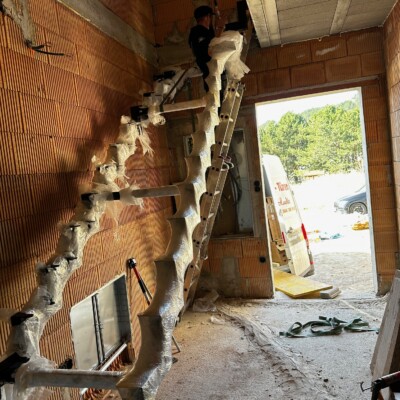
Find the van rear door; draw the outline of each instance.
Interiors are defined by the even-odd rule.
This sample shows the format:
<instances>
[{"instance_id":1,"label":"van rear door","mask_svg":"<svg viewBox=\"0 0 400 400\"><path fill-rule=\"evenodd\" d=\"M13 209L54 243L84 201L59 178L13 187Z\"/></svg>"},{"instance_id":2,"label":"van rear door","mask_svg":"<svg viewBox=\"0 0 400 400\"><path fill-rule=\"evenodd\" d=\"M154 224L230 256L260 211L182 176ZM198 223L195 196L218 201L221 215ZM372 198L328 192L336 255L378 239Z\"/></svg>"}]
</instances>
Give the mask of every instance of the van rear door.
<instances>
[{"instance_id":1,"label":"van rear door","mask_svg":"<svg viewBox=\"0 0 400 400\"><path fill-rule=\"evenodd\" d=\"M303 233L304 228L300 214L286 173L279 157L272 155L263 155L262 158L266 197L272 197L278 218L283 240L285 244L285 248L289 262L289 266L292 273L303 277L313 271L313 265L311 264L309 250L307 240Z\"/></svg>"}]
</instances>

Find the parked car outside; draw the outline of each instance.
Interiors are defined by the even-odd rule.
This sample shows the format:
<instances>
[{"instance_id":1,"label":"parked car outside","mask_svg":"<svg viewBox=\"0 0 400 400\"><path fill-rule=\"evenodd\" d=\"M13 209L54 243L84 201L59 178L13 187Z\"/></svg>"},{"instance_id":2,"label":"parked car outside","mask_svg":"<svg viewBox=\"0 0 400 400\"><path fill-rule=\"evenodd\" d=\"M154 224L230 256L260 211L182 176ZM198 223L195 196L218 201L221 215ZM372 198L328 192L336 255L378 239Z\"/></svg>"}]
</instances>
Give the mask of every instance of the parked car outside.
<instances>
[{"instance_id":1,"label":"parked car outside","mask_svg":"<svg viewBox=\"0 0 400 400\"><path fill-rule=\"evenodd\" d=\"M352 213L357 212L361 214L365 214L368 212L366 191L366 187L365 185L355 192L355 193L344 196L336 200L334 204L335 211L343 213L348 213L348 214Z\"/></svg>"}]
</instances>

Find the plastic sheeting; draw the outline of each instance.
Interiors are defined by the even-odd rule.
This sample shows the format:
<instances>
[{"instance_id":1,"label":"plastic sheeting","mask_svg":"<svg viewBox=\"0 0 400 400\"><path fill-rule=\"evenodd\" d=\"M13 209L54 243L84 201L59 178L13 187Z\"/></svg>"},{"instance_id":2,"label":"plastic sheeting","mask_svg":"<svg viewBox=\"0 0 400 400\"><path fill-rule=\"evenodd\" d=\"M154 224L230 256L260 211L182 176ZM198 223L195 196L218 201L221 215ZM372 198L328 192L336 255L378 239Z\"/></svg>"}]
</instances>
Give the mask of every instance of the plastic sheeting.
<instances>
[{"instance_id":1,"label":"plastic sheeting","mask_svg":"<svg viewBox=\"0 0 400 400\"><path fill-rule=\"evenodd\" d=\"M41 262L37 264L37 287L20 312L27 317L12 328L8 343L7 352L4 358L16 352L19 356L28 358L31 360L18 369L17 373L13 400L45 399L49 391L38 389L32 390L25 387L23 380L23 371L27 368L35 368L38 364L43 365L51 363L40 357L39 341L47 322L56 312L62 308L62 295L65 286L73 272L80 267L82 263L84 247L91 236L95 234L100 228L100 219L105 210L109 193L120 188L113 180L117 179L123 183L125 179L125 166L120 164L136 151L136 144L139 140L145 153L152 153L149 136L145 130L135 124L127 117L122 117L120 131L116 144L110 146L106 159L103 164L99 164L91 188L87 187L93 194L90 201L82 202L78 205L70 222L59 224L60 236L55 252L46 264ZM124 204L142 205L141 199L132 199ZM132 187L126 183L126 188L132 192Z\"/></svg>"},{"instance_id":2,"label":"plastic sheeting","mask_svg":"<svg viewBox=\"0 0 400 400\"><path fill-rule=\"evenodd\" d=\"M213 66L219 73L222 73L224 67L228 74L228 79L234 79L239 80L251 70L241 61L241 52L243 45L243 37L238 31L227 31L222 33L220 37L217 37L212 40L209 47L213 60L218 60L219 62L217 65Z\"/></svg>"}]
</instances>

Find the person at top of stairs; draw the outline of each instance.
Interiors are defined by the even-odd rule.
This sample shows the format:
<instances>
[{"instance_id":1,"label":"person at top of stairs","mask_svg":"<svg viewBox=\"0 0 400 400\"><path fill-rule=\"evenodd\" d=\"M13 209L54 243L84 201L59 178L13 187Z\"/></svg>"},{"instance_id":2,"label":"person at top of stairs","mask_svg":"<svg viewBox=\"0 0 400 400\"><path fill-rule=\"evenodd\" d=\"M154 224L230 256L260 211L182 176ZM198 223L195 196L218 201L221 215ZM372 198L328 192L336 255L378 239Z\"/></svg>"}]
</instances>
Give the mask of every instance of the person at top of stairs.
<instances>
[{"instance_id":1,"label":"person at top of stairs","mask_svg":"<svg viewBox=\"0 0 400 400\"><path fill-rule=\"evenodd\" d=\"M209 74L209 70L207 64L211 59L208 49L211 40L216 36L218 37L223 31L225 26L226 18L222 17L217 18L217 23L215 29L212 24L212 16L215 14L212 8L208 6L201 6L195 9L194 14L197 24L191 29L188 42L196 59L196 62L203 74L204 89L207 93L209 89L205 80Z\"/></svg>"}]
</instances>

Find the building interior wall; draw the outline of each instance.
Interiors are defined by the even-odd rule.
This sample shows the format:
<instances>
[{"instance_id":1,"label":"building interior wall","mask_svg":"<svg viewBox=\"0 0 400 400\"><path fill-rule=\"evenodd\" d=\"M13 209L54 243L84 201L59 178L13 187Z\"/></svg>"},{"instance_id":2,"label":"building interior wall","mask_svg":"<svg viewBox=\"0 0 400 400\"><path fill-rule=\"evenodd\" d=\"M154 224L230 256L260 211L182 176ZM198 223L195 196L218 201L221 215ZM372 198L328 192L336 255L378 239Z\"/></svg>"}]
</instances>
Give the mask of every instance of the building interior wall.
<instances>
[{"instance_id":1,"label":"building interior wall","mask_svg":"<svg viewBox=\"0 0 400 400\"><path fill-rule=\"evenodd\" d=\"M399 207L400 191L400 95L400 42L399 38L400 32L400 4L398 2L387 19L384 26L384 38L385 60L387 79L388 103L391 131L391 147L393 158L393 164L394 178L393 182L394 186L396 200L393 207L396 207L397 227L400 227L400 211ZM395 266L398 270L398 261Z\"/></svg>"},{"instance_id":2,"label":"building interior wall","mask_svg":"<svg viewBox=\"0 0 400 400\"><path fill-rule=\"evenodd\" d=\"M55 0L30 0L32 15L40 40L52 43L52 49L65 52L69 56L59 58L35 54L25 48L20 31L10 19L0 14L0 152L0 294L1 308L18 309L26 302L35 284L35 263L45 260L54 250L58 237L57 222L69 220L78 199L79 185L90 182L93 172L92 156L101 159L107 146L117 135L120 116L129 112L129 106L140 103L139 90L150 91L154 67L133 52L116 42ZM398 5L388 19L383 29L377 28L278 47L251 49L247 61L251 71L245 79L247 88L239 122L245 128L255 155L259 153L254 108L256 102L352 87L362 87L370 185L374 225L374 236L379 290L382 294L388 290L395 270L398 250L398 216L395 193L399 193L399 102L398 90L400 86L398 24ZM169 229L165 218L173 213L170 199L146 199L144 209L126 207L119 216L113 208L102 219L102 230L91 239L86 247L84 263L69 282L64 293L64 306L47 325L41 343L42 354L58 363L73 355L69 316L69 308L121 273L127 272L133 327L133 345L136 351L140 343L140 331L135 316L146 307L139 288L126 270L126 258L137 257L139 269L147 284L154 290L154 275L152 260L163 253L167 243ZM257 193L253 200L259 214L253 217L261 222L254 237L211 241L204 270L218 279L223 278L223 258L234 259L239 272L240 295L244 297L271 297L273 293L269 264L261 261L268 248L263 194ZM130 182L142 187L166 185L181 180L184 173L182 136L192 132L191 114L179 114L169 123L176 128L167 134L163 127L149 130L155 155L152 159L139 152L128 160L127 173ZM193 23L192 14L197 1L177 0L156 0L137 3L101 0L103 4L151 42L173 44L174 29L179 33L178 47ZM9 330L8 324L0 321L0 354L4 353ZM235 0L221 0L220 8L234 14ZM261 179L259 158L252 159L253 179ZM202 91L195 87L192 96ZM386 82L385 60L387 67L388 86ZM61 398L57 391L52 398Z\"/></svg>"},{"instance_id":3,"label":"building interior wall","mask_svg":"<svg viewBox=\"0 0 400 400\"><path fill-rule=\"evenodd\" d=\"M388 21L383 28L374 28L292 44L261 49L253 42L246 61L251 71L244 79L246 86L245 96L241 113L254 114L254 105L259 102L342 89L360 87L362 93L368 163L368 171L371 200L378 294L385 294L390 287L395 269L398 249L398 228L395 195L395 180L396 162L392 163L391 134L385 63L385 50L387 39ZM196 2L187 2L180 0L159 0L154 2L155 28L155 41L169 48L171 54L176 47L181 47L193 23L190 17ZM241 278L265 276L266 282L271 281L270 268L243 262L243 249L242 238L232 238L225 240L213 239L210 244L208 258L204 265L204 270L219 281L220 277L224 257L232 257L237 271L244 271L238 266L245 263L249 267ZM173 133L169 135L175 151L175 164L184 172L182 136L190 134L193 127L186 115L174 123ZM228 16L234 18L234 2L221 2L221 7ZM247 135L253 138L256 134L256 125L249 123ZM258 208L258 212L253 219L263 218L264 206ZM253 239L262 239L263 229ZM264 288L264 294L270 292L271 284ZM387 21L394 20L395 9ZM178 43L173 44L173 38L179 38ZM166 15L166 8L171 11ZM249 295L255 295L250 290Z\"/></svg>"},{"instance_id":4,"label":"building interior wall","mask_svg":"<svg viewBox=\"0 0 400 400\"><path fill-rule=\"evenodd\" d=\"M40 43L51 42L51 51L67 53L64 57L49 56L33 52L25 47L21 31L10 18L0 14L0 230L0 308L19 310L28 299L35 285L35 264L40 261L46 262L55 249L59 235L57 223L68 222L79 199L80 186L91 182L95 165L92 159L103 160L107 146L117 138L121 114L129 115L130 106L141 103L139 92L151 90L154 67L142 58L106 35L75 13L54 0L30 0L30 9ZM136 351L140 345L140 329L135 316L147 306L135 279L126 268L126 259L136 257L142 277L154 293L154 277L153 260L165 252L170 229L165 218L172 214L172 204L169 198L144 200L144 209L133 206L121 209L110 204L108 213L102 217L101 229L86 245L83 266L75 272L65 288L62 309L47 324L40 343L42 355L58 363L74 355L69 316L70 308L107 283L117 275L126 273L132 321L133 345ZM170 160L166 132L162 127L149 129L154 156L143 155L141 148L127 161L126 170L128 181L144 188L170 184ZM102 2L149 40L154 43L152 12L150 0L133 5L130 13L126 13L128 2ZM0 321L0 354L4 354L10 328L8 322ZM61 398L57 390L51 399Z\"/></svg>"},{"instance_id":5,"label":"building interior wall","mask_svg":"<svg viewBox=\"0 0 400 400\"><path fill-rule=\"evenodd\" d=\"M373 230L377 271L378 293L383 294L389 290L396 266L398 248L396 212L389 118L388 111L384 51L384 33L382 28L375 28L298 43L261 49L255 46L248 53L247 64L252 71L244 78L246 85L244 105L251 107L260 102L355 87L361 87L363 103L369 180L373 221ZM208 261L213 264L212 256ZM255 127L252 134L256 134Z\"/></svg>"}]
</instances>

